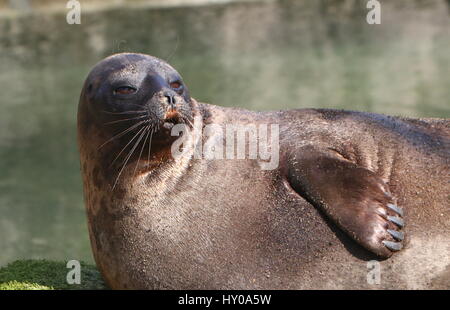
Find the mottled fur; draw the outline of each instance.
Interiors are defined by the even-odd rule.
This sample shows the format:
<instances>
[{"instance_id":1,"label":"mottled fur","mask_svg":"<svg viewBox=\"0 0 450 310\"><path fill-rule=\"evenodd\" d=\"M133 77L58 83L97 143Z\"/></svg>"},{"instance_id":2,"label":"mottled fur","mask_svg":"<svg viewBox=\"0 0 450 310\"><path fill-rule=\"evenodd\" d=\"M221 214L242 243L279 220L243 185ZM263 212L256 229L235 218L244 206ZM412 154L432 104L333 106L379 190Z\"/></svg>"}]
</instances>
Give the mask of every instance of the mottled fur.
<instances>
[{"instance_id":1,"label":"mottled fur","mask_svg":"<svg viewBox=\"0 0 450 310\"><path fill-rule=\"evenodd\" d=\"M255 112L234 108L225 108L191 101L191 112L202 117L205 124L267 124L276 123L280 125L280 166L277 170L262 171L255 160L173 160L170 155L170 144L157 137L150 161L134 156L128 163L116 187L112 188L118 168L108 166L123 144L121 139L97 148L113 135L96 116L99 111L87 90L95 91L93 84L107 78L100 64L87 80L80 99L78 137L89 231L95 260L107 283L113 288L138 289L362 289L373 288L450 288L450 203L449 199L450 151L450 124L449 120L408 119L369 113L315 109L268 112ZM366 169L388 184L390 191L405 212L407 241L404 249L381 263L381 285L372 285L367 283L367 261L378 258L350 238L316 206L310 203L309 195L293 189L288 177L292 156L301 156L295 151L310 146L328 150L337 157Z\"/></svg>"}]
</instances>

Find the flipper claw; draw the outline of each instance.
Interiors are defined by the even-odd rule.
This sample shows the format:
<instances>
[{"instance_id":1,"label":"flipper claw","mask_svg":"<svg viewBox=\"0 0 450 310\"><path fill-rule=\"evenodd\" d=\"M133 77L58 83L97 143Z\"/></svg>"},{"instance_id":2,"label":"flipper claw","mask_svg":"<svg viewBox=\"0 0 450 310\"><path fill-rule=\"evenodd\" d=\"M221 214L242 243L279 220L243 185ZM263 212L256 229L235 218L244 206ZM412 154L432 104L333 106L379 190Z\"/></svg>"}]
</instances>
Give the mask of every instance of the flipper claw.
<instances>
[{"instance_id":1,"label":"flipper claw","mask_svg":"<svg viewBox=\"0 0 450 310\"><path fill-rule=\"evenodd\" d=\"M402 218L395 216L388 216L387 219L392 222L396 224L401 227L405 226L404 225L404 220Z\"/></svg>"},{"instance_id":2,"label":"flipper claw","mask_svg":"<svg viewBox=\"0 0 450 310\"><path fill-rule=\"evenodd\" d=\"M381 242L388 248L393 251L398 251L402 249L402 244L399 242L395 242L384 240Z\"/></svg>"},{"instance_id":3,"label":"flipper claw","mask_svg":"<svg viewBox=\"0 0 450 310\"><path fill-rule=\"evenodd\" d=\"M404 238L404 234L401 232L389 229L386 230L396 239L402 241Z\"/></svg>"},{"instance_id":4,"label":"flipper claw","mask_svg":"<svg viewBox=\"0 0 450 310\"><path fill-rule=\"evenodd\" d=\"M389 203L387 204L388 208L389 208L400 215L401 216L403 216L403 209L393 204Z\"/></svg>"}]
</instances>

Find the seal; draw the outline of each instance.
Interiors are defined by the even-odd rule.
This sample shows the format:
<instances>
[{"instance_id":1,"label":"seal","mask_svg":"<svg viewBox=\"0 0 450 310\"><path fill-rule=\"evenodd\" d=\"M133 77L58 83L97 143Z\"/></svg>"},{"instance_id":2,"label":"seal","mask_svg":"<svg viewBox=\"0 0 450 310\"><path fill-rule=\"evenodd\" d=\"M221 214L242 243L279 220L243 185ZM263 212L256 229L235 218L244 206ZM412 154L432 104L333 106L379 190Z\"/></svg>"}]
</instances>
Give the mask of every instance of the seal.
<instances>
[{"instance_id":1,"label":"seal","mask_svg":"<svg viewBox=\"0 0 450 310\"><path fill-rule=\"evenodd\" d=\"M190 96L187 86L178 72L164 61L145 54L123 53L105 58L93 68L86 80L80 98L78 114L78 141L90 240L96 263L109 286L115 289L203 289L368 288L366 261L376 259L392 269L395 264L403 269L384 278L383 288L427 287L432 276L440 284L450 268L448 178L450 170L450 121L442 119L414 119L359 112L325 109L307 109L267 112L256 112L235 108L225 108L198 102ZM273 169L262 169L256 158L230 159L219 156L213 160L194 156L195 148L181 147L185 156L175 158L173 145L188 134L174 135L174 128L180 124L189 129L230 125L249 126L278 125L279 164ZM222 141L226 135L214 133L215 141ZM202 144L206 138L194 138L193 145ZM265 139L258 136L258 143Z\"/></svg>"}]
</instances>

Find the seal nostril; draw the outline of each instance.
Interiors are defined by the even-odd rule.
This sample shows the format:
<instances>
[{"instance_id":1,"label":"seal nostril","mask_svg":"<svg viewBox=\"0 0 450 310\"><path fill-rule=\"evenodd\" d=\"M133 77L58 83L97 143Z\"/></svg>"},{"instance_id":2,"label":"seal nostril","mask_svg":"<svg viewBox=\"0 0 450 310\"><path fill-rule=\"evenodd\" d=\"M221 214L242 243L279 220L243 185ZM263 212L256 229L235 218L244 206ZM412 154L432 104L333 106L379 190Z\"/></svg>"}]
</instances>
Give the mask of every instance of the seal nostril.
<instances>
[{"instance_id":1,"label":"seal nostril","mask_svg":"<svg viewBox=\"0 0 450 310\"><path fill-rule=\"evenodd\" d=\"M174 105L175 103L175 97L171 95L167 94L165 96L166 100L169 105Z\"/></svg>"},{"instance_id":2,"label":"seal nostril","mask_svg":"<svg viewBox=\"0 0 450 310\"><path fill-rule=\"evenodd\" d=\"M176 100L175 95L176 95L173 91L167 90L163 92L163 95L167 104L171 106L173 108L174 104L175 106Z\"/></svg>"}]
</instances>

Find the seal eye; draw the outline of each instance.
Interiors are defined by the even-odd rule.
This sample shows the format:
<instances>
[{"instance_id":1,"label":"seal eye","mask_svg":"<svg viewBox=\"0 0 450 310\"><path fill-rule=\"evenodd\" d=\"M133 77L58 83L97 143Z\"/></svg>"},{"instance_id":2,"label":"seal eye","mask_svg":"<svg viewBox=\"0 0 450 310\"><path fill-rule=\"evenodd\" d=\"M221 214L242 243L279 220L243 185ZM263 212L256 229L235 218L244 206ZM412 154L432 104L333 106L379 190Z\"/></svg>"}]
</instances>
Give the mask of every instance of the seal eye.
<instances>
[{"instance_id":1,"label":"seal eye","mask_svg":"<svg viewBox=\"0 0 450 310\"><path fill-rule=\"evenodd\" d=\"M132 87L126 86L123 86L119 87L114 90L114 94L126 95L135 93L136 91L136 89Z\"/></svg>"},{"instance_id":2,"label":"seal eye","mask_svg":"<svg viewBox=\"0 0 450 310\"><path fill-rule=\"evenodd\" d=\"M179 81L174 81L176 82L171 82L170 85L171 88L178 93L181 93L183 89L183 86L181 82Z\"/></svg>"}]
</instances>

